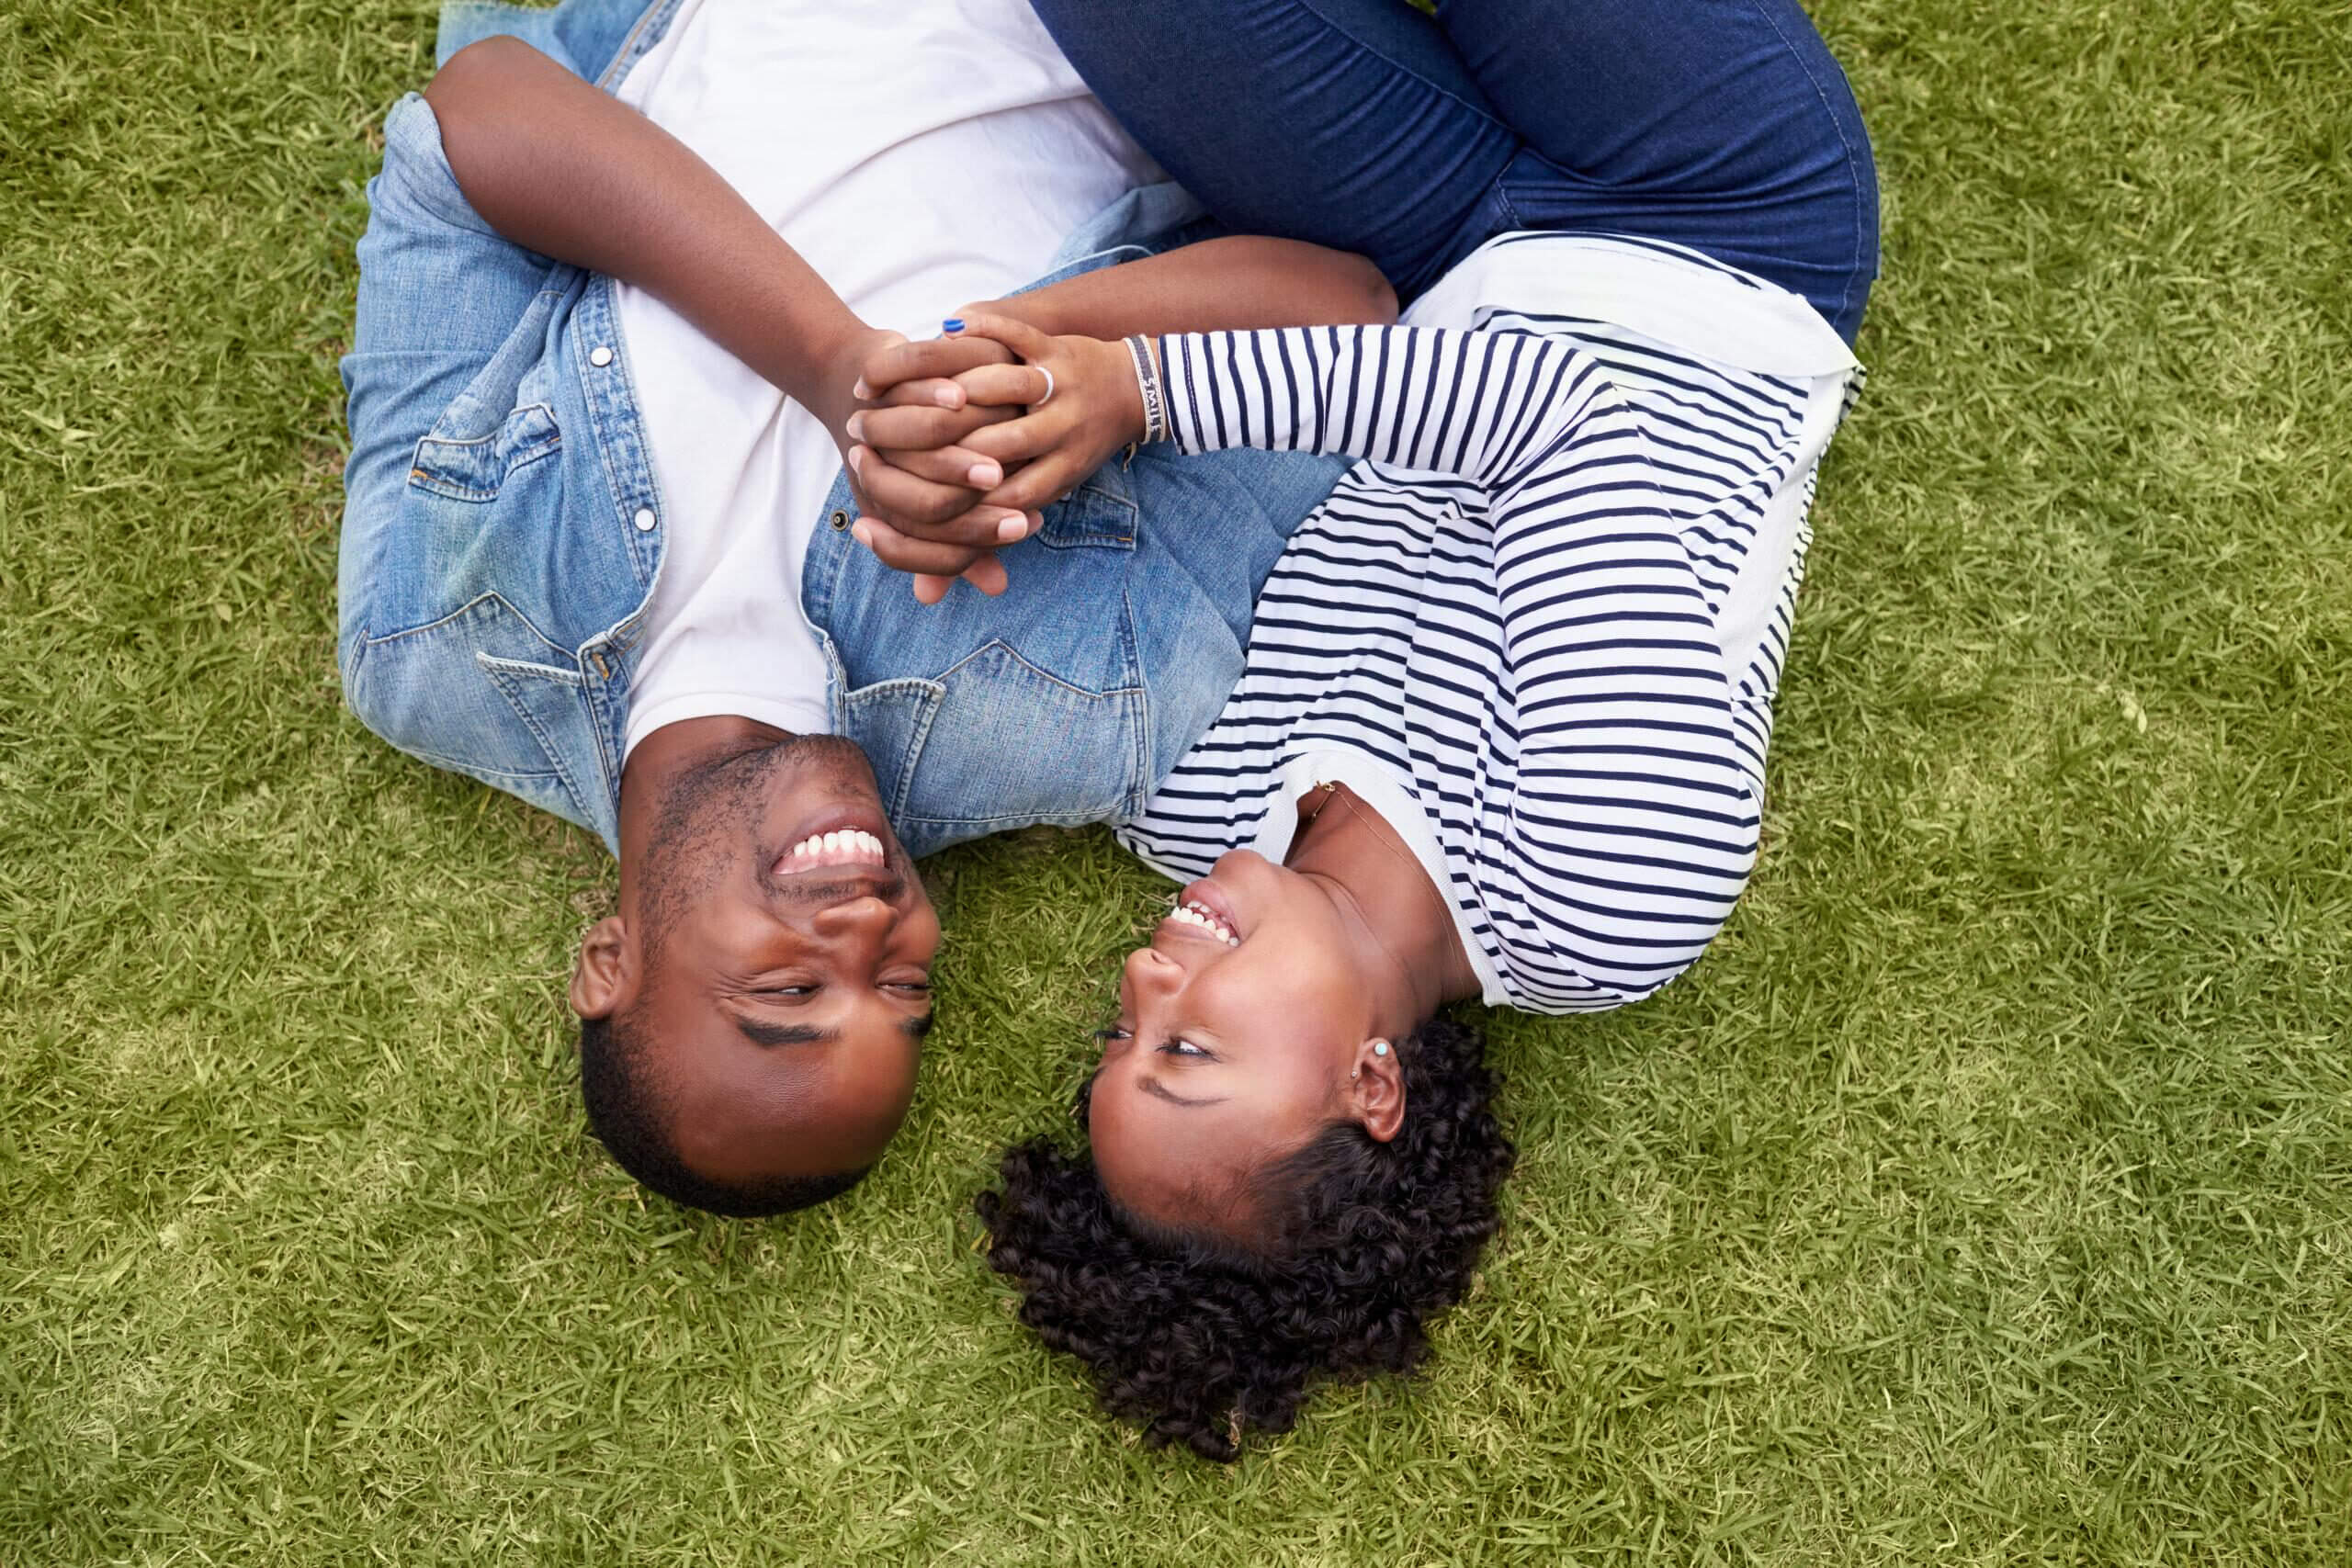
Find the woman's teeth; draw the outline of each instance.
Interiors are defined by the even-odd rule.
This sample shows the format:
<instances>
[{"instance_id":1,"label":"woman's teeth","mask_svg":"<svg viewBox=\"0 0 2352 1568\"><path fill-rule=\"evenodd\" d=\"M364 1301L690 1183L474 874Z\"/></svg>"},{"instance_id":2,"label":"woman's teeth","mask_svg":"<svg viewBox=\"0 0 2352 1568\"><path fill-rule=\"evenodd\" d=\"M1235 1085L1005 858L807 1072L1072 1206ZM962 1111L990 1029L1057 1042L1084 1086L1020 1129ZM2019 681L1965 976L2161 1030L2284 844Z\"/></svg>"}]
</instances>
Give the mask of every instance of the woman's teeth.
<instances>
[{"instance_id":1,"label":"woman's teeth","mask_svg":"<svg viewBox=\"0 0 2352 1568\"><path fill-rule=\"evenodd\" d=\"M1218 917L1204 905L1197 901L1189 901L1174 908L1169 919L1197 927L1230 946L1239 946L1240 939Z\"/></svg>"},{"instance_id":2,"label":"woman's teeth","mask_svg":"<svg viewBox=\"0 0 2352 1568\"><path fill-rule=\"evenodd\" d=\"M881 867L887 864L887 852L880 839L863 830L850 829L814 835L790 848L777 868L786 873L827 867L852 866Z\"/></svg>"}]
</instances>

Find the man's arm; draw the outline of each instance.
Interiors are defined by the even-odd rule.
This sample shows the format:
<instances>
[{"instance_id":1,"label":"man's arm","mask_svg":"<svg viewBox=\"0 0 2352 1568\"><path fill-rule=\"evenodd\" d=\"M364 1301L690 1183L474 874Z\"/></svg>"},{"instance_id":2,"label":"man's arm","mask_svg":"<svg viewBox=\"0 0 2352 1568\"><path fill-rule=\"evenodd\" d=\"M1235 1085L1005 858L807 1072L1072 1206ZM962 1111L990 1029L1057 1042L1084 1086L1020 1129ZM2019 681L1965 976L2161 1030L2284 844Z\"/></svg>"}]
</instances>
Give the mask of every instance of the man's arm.
<instances>
[{"instance_id":1,"label":"man's arm","mask_svg":"<svg viewBox=\"0 0 2352 1568\"><path fill-rule=\"evenodd\" d=\"M647 290L825 422L842 446L858 366L897 336L868 329L811 267L696 153L645 117L517 39L496 37L472 44L453 56L425 88L457 182L476 211L501 235L542 254L601 272Z\"/></svg>"}]
</instances>

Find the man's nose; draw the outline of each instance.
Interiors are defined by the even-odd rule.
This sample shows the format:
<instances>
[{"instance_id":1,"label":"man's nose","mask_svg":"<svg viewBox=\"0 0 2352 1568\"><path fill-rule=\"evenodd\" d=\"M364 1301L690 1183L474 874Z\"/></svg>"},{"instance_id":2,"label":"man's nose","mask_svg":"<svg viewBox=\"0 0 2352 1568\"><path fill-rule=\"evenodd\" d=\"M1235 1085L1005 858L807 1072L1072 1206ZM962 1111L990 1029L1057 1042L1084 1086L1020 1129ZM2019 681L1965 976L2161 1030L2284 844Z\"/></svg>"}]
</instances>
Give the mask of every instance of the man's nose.
<instances>
[{"instance_id":1,"label":"man's nose","mask_svg":"<svg viewBox=\"0 0 2352 1568\"><path fill-rule=\"evenodd\" d=\"M878 897L868 896L831 905L817 912L811 921L812 930L820 937L829 940L863 936L876 939L888 932L895 922L898 911Z\"/></svg>"}]
</instances>

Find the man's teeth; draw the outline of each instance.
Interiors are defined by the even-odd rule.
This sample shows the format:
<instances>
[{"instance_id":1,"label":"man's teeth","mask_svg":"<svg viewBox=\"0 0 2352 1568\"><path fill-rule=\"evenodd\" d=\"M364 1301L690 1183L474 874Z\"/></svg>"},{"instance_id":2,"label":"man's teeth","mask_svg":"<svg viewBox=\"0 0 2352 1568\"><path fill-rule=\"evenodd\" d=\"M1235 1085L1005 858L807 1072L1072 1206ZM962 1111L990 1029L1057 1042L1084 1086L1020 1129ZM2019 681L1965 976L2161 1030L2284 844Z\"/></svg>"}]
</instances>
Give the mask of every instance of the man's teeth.
<instances>
[{"instance_id":1,"label":"man's teeth","mask_svg":"<svg viewBox=\"0 0 2352 1568\"><path fill-rule=\"evenodd\" d=\"M1189 901L1175 908L1169 918L1180 922L1196 926L1230 946L1239 946L1240 939L1212 910L1198 901Z\"/></svg>"},{"instance_id":2,"label":"man's teeth","mask_svg":"<svg viewBox=\"0 0 2352 1568\"><path fill-rule=\"evenodd\" d=\"M878 837L856 829L813 835L792 847L786 857L786 869L852 864L880 865L887 863L887 851Z\"/></svg>"}]
</instances>

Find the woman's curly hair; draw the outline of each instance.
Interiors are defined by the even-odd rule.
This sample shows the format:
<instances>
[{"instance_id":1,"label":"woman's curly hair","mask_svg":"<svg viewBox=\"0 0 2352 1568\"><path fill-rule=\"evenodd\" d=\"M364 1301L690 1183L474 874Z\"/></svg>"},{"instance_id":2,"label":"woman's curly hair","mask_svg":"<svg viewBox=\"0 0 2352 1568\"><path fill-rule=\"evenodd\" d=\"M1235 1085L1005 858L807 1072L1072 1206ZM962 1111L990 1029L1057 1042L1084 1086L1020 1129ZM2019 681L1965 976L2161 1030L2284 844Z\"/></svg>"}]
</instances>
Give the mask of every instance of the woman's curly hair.
<instances>
[{"instance_id":1,"label":"woman's curly hair","mask_svg":"<svg viewBox=\"0 0 2352 1568\"><path fill-rule=\"evenodd\" d=\"M1246 1427L1290 1430L1315 1379L1409 1372L1428 1353L1424 1322L1462 1297L1482 1247L1497 1227L1496 1199L1514 1156L1490 1108L1498 1080L1483 1066L1484 1036L1473 1027L1433 1019L1397 1046L1407 1110L1396 1137L1383 1145L1352 1122L1335 1122L1260 1176L1253 1197L1278 1242L1269 1255L1247 1255L1212 1235L1187 1235L1136 1223L1109 1201L1088 1153L1069 1154L1042 1138L1009 1149L1001 1166L1002 1190L982 1192L975 1204L990 1235L989 1262L1025 1292L1020 1315L1049 1347L1084 1361L1107 1411L1142 1422L1151 1445L1181 1441L1209 1460L1233 1461Z\"/></svg>"}]
</instances>

